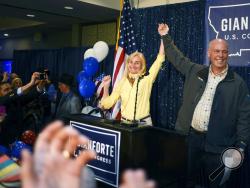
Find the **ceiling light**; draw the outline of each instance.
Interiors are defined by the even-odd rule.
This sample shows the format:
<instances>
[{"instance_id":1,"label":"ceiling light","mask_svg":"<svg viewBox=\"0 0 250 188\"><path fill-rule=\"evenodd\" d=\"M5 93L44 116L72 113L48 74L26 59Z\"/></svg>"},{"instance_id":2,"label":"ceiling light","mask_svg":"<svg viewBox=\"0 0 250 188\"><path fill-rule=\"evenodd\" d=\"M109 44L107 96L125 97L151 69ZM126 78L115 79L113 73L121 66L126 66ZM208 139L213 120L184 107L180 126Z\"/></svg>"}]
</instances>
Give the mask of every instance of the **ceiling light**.
<instances>
[{"instance_id":1,"label":"ceiling light","mask_svg":"<svg viewBox=\"0 0 250 188\"><path fill-rule=\"evenodd\" d=\"M74 8L70 6L65 6L64 9L71 10L75 9Z\"/></svg>"},{"instance_id":2,"label":"ceiling light","mask_svg":"<svg viewBox=\"0 0 250 188\"><path fill-rule=\"evenodd\" d=\"M25 16L30 17L34 17L36 16L32 14L28 14Z\"/></svg>"},{"instance_id":3,"label":"ceiling light","mask_svg":"<svg viewBox=\"0 0 250 188\"><path fill-rule=\"evenodd\" d=\"M5 33L4 36L7 37L10 35L7 33Z\"/></svg>"}]
</instances>

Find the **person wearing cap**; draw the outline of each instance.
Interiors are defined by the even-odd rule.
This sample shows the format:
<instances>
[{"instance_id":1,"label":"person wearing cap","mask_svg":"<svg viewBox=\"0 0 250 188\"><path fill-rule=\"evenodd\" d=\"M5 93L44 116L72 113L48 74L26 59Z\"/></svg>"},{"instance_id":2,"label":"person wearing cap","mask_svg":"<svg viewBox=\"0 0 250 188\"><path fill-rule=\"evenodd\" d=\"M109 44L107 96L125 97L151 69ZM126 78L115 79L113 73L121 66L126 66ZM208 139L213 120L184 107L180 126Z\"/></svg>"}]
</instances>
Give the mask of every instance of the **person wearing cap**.
<instances>
[{"instance_id":1,"label":"person wearing cap","mask_svg":"<svg viewBox=\"0 0 250 188\"><path fill-rule=\"evenodd\" d=\"M56 110L56 119L60 119L63 120L64 118L65 117L71 114L73 114L80 113L81 111L82 106L81 105L81 101L79 97L71 90L72 86L73 86L74 78L72 75L64 73L61 76L58 83L58 87L62 95Z\"/></svg>"}]
</instances>

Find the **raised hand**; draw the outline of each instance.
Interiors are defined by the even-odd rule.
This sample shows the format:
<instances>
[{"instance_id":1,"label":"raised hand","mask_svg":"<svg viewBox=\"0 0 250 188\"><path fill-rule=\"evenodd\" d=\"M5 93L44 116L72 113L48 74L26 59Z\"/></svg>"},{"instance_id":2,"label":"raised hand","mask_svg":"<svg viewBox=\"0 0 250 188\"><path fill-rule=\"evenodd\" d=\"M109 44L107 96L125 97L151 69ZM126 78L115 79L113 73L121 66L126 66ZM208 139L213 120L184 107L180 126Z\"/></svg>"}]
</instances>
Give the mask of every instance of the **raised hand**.
<instances>
[{"instance_id":1,"label":"raised hand","mask_svg":"<svg viewBox=\"0 0 250 188\"><path fill-rule=\"evenodd\" d=\"M160 23L162 24L158 24L158 32L160 36L162 36L168 34L169 30L169 28L167 24L166 24Z\"/></svg>"},{"instance_id":2,"label":"raised hand","mask_svg":"<svg viewBox=\"0 0 250 188\"><path fill-rule=\"evenodd\" d=\"M111 81L111 76L109 75L105 76L104 76L102 80L103 86L107 88L109 88Z\"/></svg>"},{"instance_id":3,"label":"raised hand","mask_svg":"<svg viewBox=\"0 0 250 188\"><path fill-rule=\"evenodd\" d=\"M6 71L5 73L4 71L3 76L2 82L7 82L9 77L8 73Z\"/></svg>"},{"instance_id":4,"label":"raised hand","mask_svg":"<svg viewBox=\"0 0 250 188\"><path fill-rule=\"evenodd\" d=\"M34 72L31 77L30 84L33 85L35 84L39 77L39 74L41 73L35 72Z\"/></svg>"},{"instance_id":5,"label":"raised hand","mask_svg":"<svg viewBox=\"0 0 250 188\"><path fill-rule=\"evenodd\" d=\"M78 144L85 145L87 144L88 140L86 137L80 135L77 131L70 127L63 127L63 122L57 121L48 126L39 136L35 145L34 155L32 156L29 152L25 151L22 154L22 168L21 172L22 180L22 188L55 188L53 187L61 188L80 188L80 180L81 170L84 165L95 157L95 152L88 150L83 151L76 159L70 157Z\"/></svg>"}]
</instances>

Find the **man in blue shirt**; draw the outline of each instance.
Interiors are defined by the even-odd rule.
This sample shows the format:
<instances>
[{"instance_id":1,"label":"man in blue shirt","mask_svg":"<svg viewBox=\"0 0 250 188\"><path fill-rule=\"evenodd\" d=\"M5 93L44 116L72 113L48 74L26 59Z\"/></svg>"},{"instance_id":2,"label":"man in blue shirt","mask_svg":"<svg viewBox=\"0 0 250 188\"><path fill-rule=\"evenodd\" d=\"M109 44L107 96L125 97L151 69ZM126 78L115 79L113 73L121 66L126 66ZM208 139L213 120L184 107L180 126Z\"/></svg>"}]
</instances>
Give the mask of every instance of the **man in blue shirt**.
<instances>
[{"instance_id":1,"label":"man in blue shirt","mask_svg":"<svg viewBox=\"0 0 250 188\"><path fill-rule=\"evenodd\" d=\"M71 88L73 84L74 80L74 78L72 75L64 73L65 74L62 74L59 80L58 85L59 89L62 94L61 98L58 104L56 112L56 118L59 119L63 120L64 118L65 117L71 114L73 114L80 113L81 111L82 106L81 105L81 101L79 97L73 92Z\"/></svg>"}]
</instances>

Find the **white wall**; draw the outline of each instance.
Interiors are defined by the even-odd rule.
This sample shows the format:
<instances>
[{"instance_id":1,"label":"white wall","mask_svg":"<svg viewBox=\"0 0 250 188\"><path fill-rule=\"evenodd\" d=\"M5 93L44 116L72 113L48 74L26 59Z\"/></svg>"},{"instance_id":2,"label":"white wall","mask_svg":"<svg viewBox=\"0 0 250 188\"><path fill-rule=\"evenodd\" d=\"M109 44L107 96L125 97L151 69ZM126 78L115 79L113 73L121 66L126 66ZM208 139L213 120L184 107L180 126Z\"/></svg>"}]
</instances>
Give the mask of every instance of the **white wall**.
<instances>
[{"instance_id":1,"label":"white wall","mask_svg":"<svg viewBox=\"0 0 250 188\"><path fill-rule=\"evenodd\" d=\"M132 0L134 1L134 5L136 8L143 8L157 6L171 4L181 3L193 1L198 1L196 0L139 0L139 5L139 7L137 7L138 1L138 0Z\"/></svg>"},{"instance_id":2,"label":"white wall","mask_svg":"<svg viewBox=\"0 0 250 188\"><path fill-rule=\"evenodd\" d=\"M88 3L97 5L106 7L118 10L120 10L120 0L77 0L80 1Z\"/></svg>"},{"instance_id":3,"label":"white wall","mask_svg":"<svg viewBox=\"0 0 250 188\"><path fill-rule=\"evenodd\" d=\"M198 0L139 0L139 6L140 7L137 7L138 1L138 0L130 0L130 1L136 8L141 8L157 6L169 4L181 3L185 2L196 1ZM118 10L120 10L120 0L77 0L84 2L97 5L106 7Z\"/></svg>"},{"instance_id":4,"label":"white wall","mask_svg":"<svg viewBox=\"0 0 250 188\"><path fill-rule=\"evenodd\" d=\"M20 38L16 38L4 39L0 40L0 58L3 59L12 59L14 50L20 50L41 49L52 49L56 48L70 47L71 45L71 32L70 30L60 31L62 30L58 31L47 33L42 34L40 41L36 41L34 40L34 36L29 36Z\"/></svg>"}]
</instances>

